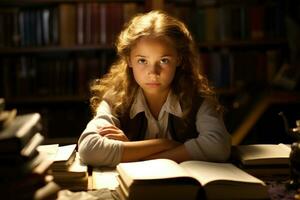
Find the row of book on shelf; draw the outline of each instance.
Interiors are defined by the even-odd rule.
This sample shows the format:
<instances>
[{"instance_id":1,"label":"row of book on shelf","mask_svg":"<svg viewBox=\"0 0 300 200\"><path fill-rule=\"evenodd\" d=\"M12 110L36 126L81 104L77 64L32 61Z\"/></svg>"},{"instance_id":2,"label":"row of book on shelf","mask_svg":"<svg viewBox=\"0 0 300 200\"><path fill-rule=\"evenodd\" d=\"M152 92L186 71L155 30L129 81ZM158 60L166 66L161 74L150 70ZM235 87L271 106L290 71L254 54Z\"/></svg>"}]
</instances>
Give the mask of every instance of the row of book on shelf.
<instances>
[{"instance_id":1,"label":"row of book on shelf","mask_svg":"<svg viewBox=\"0 0 300 200\"><path fill-rule=\"evenodd\" d=\"M266 5L263 4L259 5L229 5L205 7L197 8L194 14L194 20L190 24L196 36L199 41L222 41L245 40L251 40L274 39L283 38L285 29L284 14L280 5L274 4Z\"/></svg>"},{"instance_id":2,"label":"row of book on shelf","mask_svg":"<svg viewBox=\"0 0 300 200\"><path fill-rule=\"evenodd\" d=\"M8 58L0 59L2 73L1 77L6 83L3 90L6 96L31 96L64 95L75 95L82 96L86 95L90 81L95 78L99 78L105 74L108 69L108 57L104 52L103 54L92 56L71 58L67 56L66 57L58 58L54 56L23 56L16 58Z\"/></svg>"},{"instance_id":3,"label":"row of book on shelf","mask_svg":"<svg viewBox=\"0 0 300 200\"><path fill-rule=\"evenodd\" d=\"M3 90L7 96L36 96L75 95L82 96L86 95L87 88L91 80L95 78L99 78L107 72L108 68L108 59L105 54L93 57L63 58L59 58L32 56L22 56L16 59L10 59L8 58L0 60L3 69L3 73L7 88ZM217 88L233 88L239 82L251 82L267 84L271 83L282 62L281 54L279 50L269 50L265 52L252 51L242 52L227 51L221 51L203 52L202 56L204 72L212 83Z\"/></svg>"},{"instance_id":4,"label":"row of book on shelf","mask_svg":"<svg viewBox=\"0 0 300 200\"><path fill-rule=\"evenodd\" d=\"M129 3L103 3L92 2L88 3L72 3L74 4L61 3L54 6L50 6L39 8L16 8L12 7L9 12L0 12L0 28L6 32L0 32L0 46L27 46L58 45L67 46L89 44L107 44L111 45L124 23L128 21L134 15L145 10L144 5L136 2ZM267 38L283 38L284 34L284 14L280 5L273 3L269 5L250 5L252 6L238 5L213 6L205 7L181 6L174 4L166 4L164 9L177 17L185 20L199 41L216 41L239 40L255 40Z\"/></svg>"},{"instance_id":5,"label":"row of book on shelf","mask_svg":"<svg viewBox=\"0 0 300 200\"><path fill-rule=\"evenodd\" d=\"M281 64L283 61L282 55L280 50L268 50L264 52L254 51L238 52L240 51L230 51L225 49L220 51L202 52L201 55L203 66L204 73L207 75L209 81L211 81L214 87L219 88L233 88L242 82L244 84L250 83L261 84L271 84L273 81L275 75L281 66Z\"/></svg>"},{"instance_id":6,"label":"row of book on shelf","mask_svg":"<svg viewBox=\"0 0 300 200\"><path fill-rule=\"evenodd\" d=\"M3 12L0 11L0 29L5 31L0 31L0 46L31 46L54 45L71 46L76 44L80 45L85 44L110 44L114 39L115 35L119 33L124 22L129 20L135 14L142 11L143 9L140 4L132 2L124 3L109 2L103 3L94 2L84 3L62 3L54 5L47 5L43 7L13 7Z\"/></svg>"}]
</instances>

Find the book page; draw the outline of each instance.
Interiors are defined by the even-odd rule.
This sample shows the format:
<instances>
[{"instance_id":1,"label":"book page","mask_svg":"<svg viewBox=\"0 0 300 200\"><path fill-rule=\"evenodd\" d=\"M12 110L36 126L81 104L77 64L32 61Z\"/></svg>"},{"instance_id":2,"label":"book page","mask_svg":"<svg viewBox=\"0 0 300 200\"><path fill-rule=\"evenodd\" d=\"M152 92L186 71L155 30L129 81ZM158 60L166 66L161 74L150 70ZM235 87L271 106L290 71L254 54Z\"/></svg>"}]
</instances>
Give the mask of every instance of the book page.
<instances>
[{"instance_id":1,"label":"book page","mask_svg":"<svg viewBox=\"0 0 300 200\"><path fill-rule=\"evenodd\" d=\"M119 185L118 181L117 180L117 176L118 174L115 168L105 167L96 167L98 168L93 168L92 175L93 182L93 186L92 189L97 190L107 188L111 190L115 190Z\"/></svg>"},{"instance_id":2,"label":"book page","mask_svg":"<svg viewBox=\"0 0 300 200\"><path fill-rule=\"evenodd\" d=\"M183 177L188 177L189 175L175 162L171 160L165 159L153 159L155 160L150 160L137 162L121 163L117 165L117 170L120 175L123 179L127 186L130 186L134 180L148 180L172 178Z\"/></svg>"},{"instance_id":3,"label":"book page","mask_svg":"<svg viewBox=\"0 0 300 200\"><path fill-rule=\"evenodd\" d=\"M86 173L88 172L88 168L87 165L83 164L80 159L79 153L77 152L76 151L76 156L73 163L70 166L68 170L68 171L73 172L86 172Z\"/></svg>"},{"instance_id":4,"label":"book page","mask_svg":"<svg viewBox=\"0 0 300 200\"><path fill-rule=\"evenodd\" d=\"M73 144L71 145L59 146L56 156L54 161L56 162L63 161L67 161L73 153L75 151L76 145L77 144Z\"/></svg>"},{"instance_id":5,"label":"book page","mask_svg":"<svg viewBox=\"0 0 300 200\"><path fill-rule=\"evenodd\" d=\"M179 164L184 169L192 176L198 180L202 185L204 185L210 182L221 180L233 181L249 183L255 183L264 184L262 181L247 173L238 168L232 164L230 163L219 163L200 161L186 161Z\"/></svg>"},{"instance_id":6,"label":"book page","mask_svg":"<svg viewBox=\"0 0 300 200\"><path fill-rule=\"evenodd\" d=\"M48 159L52 161L54 161L58 150L59 144L51 144L47 145L39 145L37 148L37 150L41 153L45 154L47 158Z\"/></svg>"}]
</instances>

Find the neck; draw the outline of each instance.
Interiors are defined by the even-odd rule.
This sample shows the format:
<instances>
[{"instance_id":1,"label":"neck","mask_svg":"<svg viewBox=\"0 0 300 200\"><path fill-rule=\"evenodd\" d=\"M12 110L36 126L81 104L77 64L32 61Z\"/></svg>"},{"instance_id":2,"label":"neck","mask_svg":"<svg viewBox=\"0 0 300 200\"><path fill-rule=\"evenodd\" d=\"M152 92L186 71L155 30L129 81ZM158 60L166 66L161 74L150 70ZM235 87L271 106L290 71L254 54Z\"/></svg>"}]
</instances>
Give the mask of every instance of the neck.
<instances>
[{"instance_id":1,"label":"neck","mask_svg":"<svg viewBox=\"0 0 300 200\"><path fill-rule=\"evenodd\" d=\"M162 107L166 100L168 96L169 92L170 91L166 91L166 92L158 94L146 94L144 93L145 98L148 105L149 109L151 113L154 117L156 119L158 119L158 116Z\"/></svg>"}]
</instances>

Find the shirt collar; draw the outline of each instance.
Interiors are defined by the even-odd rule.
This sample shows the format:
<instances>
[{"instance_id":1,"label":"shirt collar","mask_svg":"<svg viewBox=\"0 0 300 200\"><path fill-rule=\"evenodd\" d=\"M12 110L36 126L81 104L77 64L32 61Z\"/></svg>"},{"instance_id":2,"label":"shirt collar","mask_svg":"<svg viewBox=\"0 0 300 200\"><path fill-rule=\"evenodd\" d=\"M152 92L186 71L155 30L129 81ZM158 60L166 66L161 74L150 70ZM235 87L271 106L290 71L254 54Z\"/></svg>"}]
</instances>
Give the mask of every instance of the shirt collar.
<instances>
[{"instance_id":1,"label":"shirt collar","mask_svg":"<svg viewBox=\"0 0 300 200\"><path fill-rule=\"evenodd\" d=\"M164 111L178 117L182 117L183 113L181 108L180 103L177 96L171 91L169 93L166 101L162 107L161 112ZM135 117L138 113L142 112L146 112L146 110L149 110L143 93L141 88L139 88L136 96L131 107L130 113L130 117L131 119Z\"/></svg>"}]
</instances>

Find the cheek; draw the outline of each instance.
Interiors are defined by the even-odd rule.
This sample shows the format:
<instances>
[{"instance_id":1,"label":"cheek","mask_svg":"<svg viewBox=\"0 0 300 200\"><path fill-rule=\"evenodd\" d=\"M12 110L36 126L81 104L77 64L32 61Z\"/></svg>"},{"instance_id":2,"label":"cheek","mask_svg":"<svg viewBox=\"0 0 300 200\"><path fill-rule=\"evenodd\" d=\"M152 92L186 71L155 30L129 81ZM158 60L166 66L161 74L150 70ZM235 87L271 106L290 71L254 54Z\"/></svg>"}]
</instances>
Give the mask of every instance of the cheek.
<instances>
[{"instance_id":1,"label":"cheek","mask_svg":"<svg viewBox=\"0 0 300 200\"><path fill-rule=\"evenodd\" d=\"M168 83L171 83L173 80L175 75L176 69L177 68L173 69L169 69L164 71L163 76L164 80Z\"/></svg>"},{"instance_id":2,"label":"cheek","mask_svg":"<svg viewBox=\"0 0 300 200\"><path fill-rule=\"evenodd\" d=\"M145 78L142 77L144 77L143 72L144 71L138 68L133 68L133 74L135 79L138 83Z\"/></svg>"}]
</instances>

